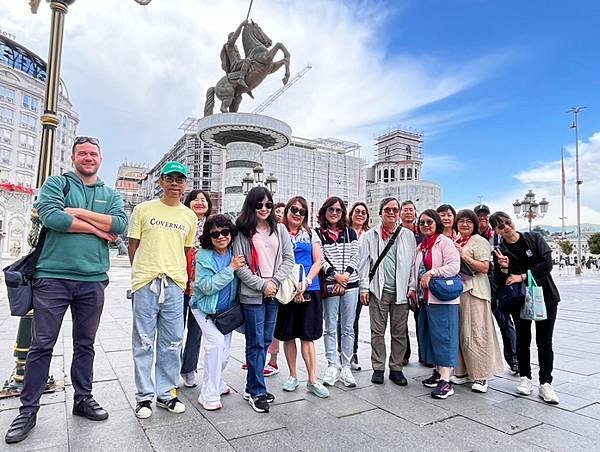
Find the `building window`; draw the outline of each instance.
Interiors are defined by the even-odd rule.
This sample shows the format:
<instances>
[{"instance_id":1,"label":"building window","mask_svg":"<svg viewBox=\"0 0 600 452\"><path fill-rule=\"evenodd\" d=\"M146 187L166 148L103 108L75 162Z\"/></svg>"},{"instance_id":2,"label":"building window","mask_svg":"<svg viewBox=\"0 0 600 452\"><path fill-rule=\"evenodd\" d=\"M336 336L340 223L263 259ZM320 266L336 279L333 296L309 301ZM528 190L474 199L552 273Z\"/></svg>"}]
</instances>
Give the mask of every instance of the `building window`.
<instances>
[{"instance_id":1,"label":"building window","mask_svg":"<svg viewBox=\"0 0 600 452\"><path fill-rule=\"evenodd\" d=\"M20 121L21 127L26 128L30 130L36 130L37 120L37 118L35 117L22 112L20 116Z\"/></svg>"},{"instance_id":2,"label":"building window","mask_svg":"<svg viewBox=\"0 0 600 452\"><path fill-rule=\"evenodd\" d=\"M412 180L412 168L408 168L407 171L407 180Z\"/></svg>"},{"instance_id":3,"label":"building window","mask_svg":"<svg viewBox=\"0 0 600 452\"><path fill-rule=\"evenodd\" d=\"M21 173L17 173L17 183L18 185L31 186L32 182L32 176L30 175L25 174Z\"/></svg>"},{"instance_id":4,"label":"building window","mask_svg":"<svg viewBox=\"0 0 600 452\"><path fill-rule=\"evenodd\" d=\"M21 132L19 135L19 146L30 150L34 150L35 146L35 141L34 137L25 134Z\"/></svg>"},{"instance_id":5,"label":"building window","mask_svg":"<svg viewBox=\"0 0 600 452\"><path fill-rule=\"evenodd\" d=\"M12 124L13 122L13 115L14 113L12 109L4 107L0 107L0 121Z\"/></svg>"},{"instance_id":6,"label":"building window","mask_svg":"<svg viewBox=\"0 0 600 452\"><path fill-rule=\"evenodd\" d=\"M381 170L378 170L378 176L377 180L379 183L382 179L382 177Z\"/></svg>"},{"instance_id":7,"label":"building window","mask_svg":"<svg viewBox=\"0 0 600 452\"><path fill-rule=\"evenodd\" d=\"M19 153L18 156L18 167L29 169L33 169L34 161L34 157L30 155L22 154L24 153Z\"/></svg>"},{"instance_id":8,"label":"building window","mask_svg":"<svg viewBox=\"0 0 600 452\"><path fill-rule=\"evenodd\" d=\"M389 183L389 173L388 169L384 169L383 174L383 182L387 183L388 181Z\"/></svg>"},{"instance_id":9,"label":"building window","mask_svg":"<svg viewBox=\"0 0 600 452\"><path fill-rule=\"evenodd\" d=\"M10 130L6 129L0 129L0 139L2 143L11 143L12 133Z\"/></svg>"},{"instance_id":10,"label":"building window","mask_svg":"<svg viewBox=\"0 0 600 452\"><path fill-rule=\"evenodd\" d=\"M418 180L418 171L415 167L414 172L414 179L417 180Z\"/></svg>"},{"instance_id":11,"label":"building window","mask_svg":"<svg viewBox=\"0 0 600 452\"><path fill-rule=\"evenodd\" d=\"M395 181L395 169L391 169L390 172L390 180L391 182Z\"/></svg>"},{"instance_id":12,"label":"building window","mask_svg":"<svg viewBox=\"0 0 600 452\"><path fill-rule=\"evenodd\" d=\"M0 101L6 101L4 102L14 103L15 93L13 89L6 87L0 85Z\"/></svg>"},{"instance_id":13,"label":"building window","mask_svg":"<svg viewBox=\"0 0 600 452\"><path fill-rule=\"evenodd\" d=\"M410 145L406 145L406 149L405 147L406 153L406 158L407 160L411 160L412 158L412 149Z\"/></svg>"},{"instance_id":14,"label":"building window","mask_svg":"<svg viewBox=\"0 0 600 452\"><path fill-rule=\"evenodd\" d=\"M10 164L11 156L11 151L6 149L1 149L0 152L0 162L4 164Z\"/></svg>"},{"instance_id":15,"label":"building window","mask_svg":"<svg viewBox=\"0 0 600 452\"><path fill-rule=\"evenodd\" d=\"M9 170L4 168L0 168L0 182L7 182L9 179Z\"/></svg>"},{"instance_id":16,"label":"building window","mask_svg":"<svg viewBox=\"0 0 600 452\"><path fill-rule=\"evenodd\" d=\"M27 95L23 95L23 107L32 111L38 112L39 103L39 99L33 96Z\"/></svg>"},{"instance_id":17,"label":"building window","mask_svg":"<svg viewBox=\"0 0 600 452\"><path fill-rule=\"evenodd\" d=\"M405 170L406 169L402 168L400 170L400 180L405 180Z\"/></svg>"}]
</instances>

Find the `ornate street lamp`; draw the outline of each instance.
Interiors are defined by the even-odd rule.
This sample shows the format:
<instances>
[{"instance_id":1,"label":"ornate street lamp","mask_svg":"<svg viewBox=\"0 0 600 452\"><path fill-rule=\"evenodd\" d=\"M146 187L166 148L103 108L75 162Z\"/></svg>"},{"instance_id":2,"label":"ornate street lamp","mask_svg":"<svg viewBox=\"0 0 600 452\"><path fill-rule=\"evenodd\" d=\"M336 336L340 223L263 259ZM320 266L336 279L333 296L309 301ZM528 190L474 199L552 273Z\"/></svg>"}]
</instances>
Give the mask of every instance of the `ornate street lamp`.
<instances>
[{"instance_id":1,"label":"ornate street lamp","mask_svg":"<svg viewBox=\"0 0 600 452\"><path fill-rule=\"evenodd\" d=\"M263 182L263 177L264 169L261 165L257 165L253 170L254 177L252 174L248 173L243 177L241 181L242 191L245 196L252 188L256 186L263 186L267 188L272 194L275 194L277 190L278 179L271 172Z\"/></svg>"},{"instance_id":2,"label":"ornate street lamp","mask_svg":"<svg viewBox=\"0 0 600 452\"><path fill-rule=\"evenodd\" d=\"M270 173L266 178L265 183L266 188L272 193L270 194L275 194L277 190L277 186L278 180L273 174L274 173Z\"/></svg>"},{"instance_id":3,"label":"ornate street lamp","mask_svg":"<svg viewBox=\"0 0 600 452\"><path fill-rule=\"evenodd\" d=\"M259 164L253 169L255 183L262 186L263 180L264 169L263 166Z\"/></svg>"},{"instance_id":4,"label":"ornate street lamp","mask_svg":"<svg viewBox=\"0 0 600 452\"><path fill-rule=\"evenodd\" d=\"M242 191L244 195L247 195L249 191L253 188L254 184L254 180L253 176L249 173L246 173L246 175L242 180Z\"/></svg>"},{"instance_id":5,"label":"ornate street lamp","mask_svg":"<svg viewBox=\"0 0 600 452\"><path fill-rule=\"evenodd\" d=\"M514 212L516 216L526 219L529 223L529 230L531 233L531 224L534 219L544 217L548 210L549 202L544 198L538 203L532 190L529 190L522 201L517 200L513 204Z\"/></svg>"}]
</instances>

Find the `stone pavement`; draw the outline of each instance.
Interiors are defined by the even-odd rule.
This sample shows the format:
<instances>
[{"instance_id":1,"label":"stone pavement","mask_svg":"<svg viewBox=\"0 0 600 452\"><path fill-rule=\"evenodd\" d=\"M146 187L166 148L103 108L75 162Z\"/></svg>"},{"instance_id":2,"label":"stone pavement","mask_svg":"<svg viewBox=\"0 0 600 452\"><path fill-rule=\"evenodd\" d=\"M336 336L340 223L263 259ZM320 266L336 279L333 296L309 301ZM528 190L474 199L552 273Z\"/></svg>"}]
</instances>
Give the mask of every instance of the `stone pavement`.
<instances>
[{"instance_id":1,"label":"stone pavement","mask_svg":"<svg viewBox=\"0 0 600 452\"><path fill-rule=\"evenodd\" d=\"M280 388L287 376L283 355L279 360L281 373L268 379L267 384L276 397L270 414L257 414L241 399L246 374L239 368L244 356L243 337L236 332L226 380L235 392L223 398L223 410L207 413L197 404L198 388L181 390L180 395L187 405L187 413L175 415L157 408L148 420L138 420L133 414L134 398L133 365L131 355L131 307L124 295L130 278L126 260L114 258L105 308L97 338L94 395L110 413L108 421L96 423L71 415L73 393L68 374L72 353L70 316L66 315L61 336L55 348L51 372L57 380L65 380L65 391L44 395L37 426L28 439L17 445L0 444L0 450L106 451L153 450L301 450L305 451L348 450L599 450L600 422L600 275L590 273L578 278L569 274L556 278L562 295L555 335L555 384L561 400L560 406L548 406L537 397L537 387L531 397L515 396L515 378L506 372L491 381L488 394L473 394L468 386L456 387L456 395L444 401L433 400L419 381L431 371L413 362L404 370L410 385L401 388L387 381L382 386L370 384L368 311L362 311L359 355L364 371L356 372L357 388L346 388L338 383L327 400L318 399L306 392L304 384L294 393L284 393ZM2 283L0 303L0 377L7 378L13 367L12 351L18 320L9 316L4 287ZM0 403L0 433L4 435L19 406L18 399L2 399ZM326 368L322 341L318 342L319 373ZM415 351L414 325L411 320L411 340ZM302 364L299 360L300 379L306 379ZM532 352L533 363L538 363L535 348Z\"/></svg>"}]
</instances>

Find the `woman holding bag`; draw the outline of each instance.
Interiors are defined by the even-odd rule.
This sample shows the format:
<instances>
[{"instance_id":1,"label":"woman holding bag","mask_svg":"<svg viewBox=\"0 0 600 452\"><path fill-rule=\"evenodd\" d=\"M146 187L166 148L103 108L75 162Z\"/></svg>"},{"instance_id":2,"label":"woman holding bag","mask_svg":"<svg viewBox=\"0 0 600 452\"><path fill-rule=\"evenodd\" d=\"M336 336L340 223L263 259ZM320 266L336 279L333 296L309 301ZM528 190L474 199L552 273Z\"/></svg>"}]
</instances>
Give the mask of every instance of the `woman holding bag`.
<instances>
[{"instance_id":1,"label":"woman holding bag","mask_svg":"<svg viewBox=\"0 0 600 452\"><path fill-rule=\"evenodd\" d=\"M279 303L275 297L280 284L291 274L294 264L294 255L289 235L285 226L276 222L273 210L273 201L271 193L264 187L254 187L247 195L236 223L238 234L234 241L234 255L244 255L246 263L235 272L240 280L239 299L243 309L245 321L247 380L244 397L256 412L265 413L270 411L269 403L274 400L274 396L266 391L264 371L267 350L272 340Z\"/></svg>"},{"instance_id":2,"label":"woman holding bag","mask_svg":"<svg viewBox=\"0 0 600 452\"><path fill-rule=\"evenodd\" d=\"M222 408L221 395L229 394L230 390L223 380L222 374L228 362L231 344L232 332L224 335L215 324L213 316L224 312L231 308L235 302L237 292L238 280L234 273L238 269L246 262L243 256L233 256L231 245L235 232L232 222L223 215L212 215L206 221L204 230L200 240L201 247L196 254L196 277L193 286L193 295L190 302L191 311L202 331L203 339L202 343L205 353L205 358L203 376L203 383L198 402L205 410L216 410Z\"/></svg>"},{"instance_id":3,"label":"woman holding bag","mask_svg":"<svg viewBox=\"0 0 600 452\"><path fill-rule=\"evenodd\" d=\"M553 264L550 248L541 235L535 232L519 233L509 215L503 212L496 212L489 219L490 224L502 239L498 248L494 252L494 277L499 287L504 285L527 284L527 270L531 272L538 285L542 287L547 314L547 320L536 321L536 343L538 351L539 371L539 395L546 403L559 404L559 399L552 385L552 375L554 354L552 345L554 328L560 295L551 275ZM532 321L521 319L518 306L511 312L516 328L517 355L520 377L516 392L525 395L530 395L533 389L530 359L531 327Z\"/></svg>"}]
</instances>

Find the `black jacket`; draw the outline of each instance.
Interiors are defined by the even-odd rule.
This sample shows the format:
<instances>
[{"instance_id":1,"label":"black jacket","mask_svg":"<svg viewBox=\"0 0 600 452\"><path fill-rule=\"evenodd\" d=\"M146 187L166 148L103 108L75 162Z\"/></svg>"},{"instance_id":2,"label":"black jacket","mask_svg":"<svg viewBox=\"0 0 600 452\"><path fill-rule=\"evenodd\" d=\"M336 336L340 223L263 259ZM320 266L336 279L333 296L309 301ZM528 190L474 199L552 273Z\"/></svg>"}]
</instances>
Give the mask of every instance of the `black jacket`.
<instances>
[{"instance_id":1,"label":"black jacket","mask_svg":"<svg viewBox=\"0 0 600 452\"><path fill-rule=\"evenodd\" d=\"M503 273L498 264L496 255L494 253L494 276L495 282L499 285L504 285L507 279L510 274L524 274L530 269L538 285L543 288L545 304L549 305L558 304L560 300L560 295L551 275L551 271L553 266L551 250L545 240L539 233L533 232L526 232L522 234L526 243L530 255L525 261L521 260L510 251L502 239L499 245L499 249L504 255L509 257L509 269L508 273Z\"/></svg>"}]
</instances>

